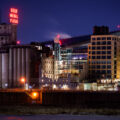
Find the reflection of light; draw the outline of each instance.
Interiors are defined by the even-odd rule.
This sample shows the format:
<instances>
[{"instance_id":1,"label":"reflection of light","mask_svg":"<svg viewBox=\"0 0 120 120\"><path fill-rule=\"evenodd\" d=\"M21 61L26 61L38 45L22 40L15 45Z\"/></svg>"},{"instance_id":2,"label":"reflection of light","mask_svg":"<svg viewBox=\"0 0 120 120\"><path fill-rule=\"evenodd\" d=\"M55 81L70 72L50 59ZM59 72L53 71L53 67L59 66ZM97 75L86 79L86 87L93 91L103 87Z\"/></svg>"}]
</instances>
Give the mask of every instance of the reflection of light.
<instances>
[{"instance_id":1,"label":"reflection of light","mask_svg":"<svg viewBox=\"0 0 120 120\"><path fill-rule=\"evenodd\" d=\"M48 84L45 84L45 86L48 86Z\"/></svg>"},{"instance_id":2,"label":"reflection of light","mask_svg":"<svg viewBox=\"0 0 120 120\"><path fill-rule=\"evenodd\" d=\"M77 57L73 57L73 59L77 59Z\"/></svg>"},{"instance_id":3,"label":"reflection of light","mask_svg":"<svg viewBox=\"0 0 120 120\"><path fill-rule=\"evenodd\" d=\"M32 89L32 86L29 86L30 89Z\"/></svg>"},{"instance_id":4,"label":"reflection of light","mask_svg":"<svg viewBox=\"0 0 120 120\"><path fill-rule=\"evenodd\" d=\"M82 58L83 57L78 58L81 60Z\"/></svg>"},{"instance_id":5,"label":"reflection of light","mask_svg":"<svg viewBox=\"0 0 120 120\"><path fill-rule=\"evenodd\" d=\"M62 89L66 90L69 89L68 85L64 84L62 87Z\"/></svg>"},{"instance_id":6,"label":"reflection of light","mask_svg":"<svg viewBox=\"0 0 120 120\"><path fill-rule=\"evenodd\" d=\"M5 87L8 87L8 85L9 84L5 83Z\"/></svg>"},{"instance_id":7,"label":"reflection of light","mask_svg":"<svg viewBox=\"0 0 120 120\"><path fill-rule=\"evenodd\" d=\"M54 89L58 88L57 87L55 84L51 87Z\"/></svg>"}]
</instances>

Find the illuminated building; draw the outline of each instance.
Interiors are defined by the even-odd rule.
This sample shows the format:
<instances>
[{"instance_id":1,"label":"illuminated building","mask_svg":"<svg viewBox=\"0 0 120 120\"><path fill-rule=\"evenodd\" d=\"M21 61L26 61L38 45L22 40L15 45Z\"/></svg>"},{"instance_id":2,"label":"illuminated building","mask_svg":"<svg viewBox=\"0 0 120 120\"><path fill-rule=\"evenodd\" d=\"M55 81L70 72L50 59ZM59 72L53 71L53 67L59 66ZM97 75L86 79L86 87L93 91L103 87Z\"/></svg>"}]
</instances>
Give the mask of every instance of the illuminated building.
<instances>
[{"instance_id":1,"label":"illuminated building","mask_svg":"<svg viewBox=\"0 0 120 120\"><path fill-rule=\"evenodd\" d=\"M87 47L89 43L90 35L86 36L82 36L73 38L66 39L62 39L62 40L58 37L59 36L55 37L54 42L50 41L43 43L47 46L50 47L53 52L52 57L46 59L48 62L44 63L46 67L46 68L50 66L55 70L51 70L53 74L53 79L48 76L48 80L46 80L51 82L46 82L43 80L45 85L45 83L50 84L56 84L57 86L66 84L67 85L74 84L78 84L76 83L82 82L87 79L88 66L87 63L87 51L88 47ZM50 62L48 61L52 61L53 65L47 64ZM43 67L44 72L45 71L45 67ZM47 73L46 75L47 76Z\"/></svg>"},{"instance_id":2,"label":"illuminated building","mask_svg":"<svg viewBox=\"0 0 120 120\"><path fill-rule=\"evenodd\" d=\"M79 47L67 48L61 48L61 63L62 61L60 68L59 67L60 71L60 75L58 76L63 77L68 77L70 75L71 77L71 81L69 82L74 83L74 82L76 83L83 82L84 79L84 82L87 78L88 67L87 62L87 46L77 46Z\"/></svg>"},{"instance_id":3,"label":"illuminated building","mask_svg":"<svg viewBox=\"0 0 120 120\"><path fill-rule=\"evenodd\" d=\"M43 57L42 60L42 77L45 77L53 80L54 78L54 61L53 57Z\"/></svg>"},{"instance_id":4,"label":"illuminated building","mask_svg":"<svg viewBox=\"0 0 120 120\"><path fill-rule=\"evenodd\" d=\"M90 81L95 81L97 80L101 82L110 83L120 79L120 37L118 35L120 35L119 32L111 32L113 35L107 34L108 32L104 34L96 34L91 36L91 45L90 43L88 52L89 56L88 58L89 68L89 77ZM115 36L114 34L118 33Z\"/></svg>"}]
</instances>

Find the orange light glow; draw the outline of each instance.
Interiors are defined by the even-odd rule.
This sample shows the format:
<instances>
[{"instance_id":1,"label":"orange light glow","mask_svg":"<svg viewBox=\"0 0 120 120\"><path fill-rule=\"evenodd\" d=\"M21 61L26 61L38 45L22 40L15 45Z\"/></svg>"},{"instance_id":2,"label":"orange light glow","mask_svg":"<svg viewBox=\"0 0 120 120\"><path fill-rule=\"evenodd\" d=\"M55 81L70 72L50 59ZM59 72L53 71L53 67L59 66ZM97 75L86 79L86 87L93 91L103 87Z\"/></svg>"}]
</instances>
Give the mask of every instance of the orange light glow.
<instances>
[{"instance_id":1,"label":"orange light glow","mask_svg":"<svg viewBox=\"0 0 120 120\"><path fill-rule=\"evenodd\" d=\"M25 78L23 77L20 79L21 83L25 83Z\"/></svg>"},{"instance_id":2,"label":"orange light glow","mask_svg":"<svg viewBox=\"0 0 120 120\"><path fill-rule=\"evenodd\" d=\"M32 98L35 99L38 97L38 93L36 92L32 92Z\"/></svg>"}]
</instances>

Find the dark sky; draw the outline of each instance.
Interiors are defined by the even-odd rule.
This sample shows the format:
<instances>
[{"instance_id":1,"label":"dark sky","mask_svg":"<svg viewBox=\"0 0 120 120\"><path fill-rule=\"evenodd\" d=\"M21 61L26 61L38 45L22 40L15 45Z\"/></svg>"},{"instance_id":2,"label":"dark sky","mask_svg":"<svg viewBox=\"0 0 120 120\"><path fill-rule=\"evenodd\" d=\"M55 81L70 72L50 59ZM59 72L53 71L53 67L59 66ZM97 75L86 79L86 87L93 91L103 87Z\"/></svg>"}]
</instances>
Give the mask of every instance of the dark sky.
<instances>
[{"instance_id":1,"label":"dark sky","mask_svg":"<svg viewBox=\"0 0 120 120\"><path fill-rule=\"evenodd\" d=\"M21 40L21 43L28 43L32 41L42 41L51 40L56 34L60 33L63 37L78 36L82 35L91 34L92 32L92 27L95 25L105 25L109 26L111 31L113 30L117 30L116 26L120 23L120 0L0 0L0 6L2 13L2 21L4 22L8 22L8 17L9 9L10 7L14 7L19 9L19 15L18 36L18 40Z\"/></svg>"}]
</instances>

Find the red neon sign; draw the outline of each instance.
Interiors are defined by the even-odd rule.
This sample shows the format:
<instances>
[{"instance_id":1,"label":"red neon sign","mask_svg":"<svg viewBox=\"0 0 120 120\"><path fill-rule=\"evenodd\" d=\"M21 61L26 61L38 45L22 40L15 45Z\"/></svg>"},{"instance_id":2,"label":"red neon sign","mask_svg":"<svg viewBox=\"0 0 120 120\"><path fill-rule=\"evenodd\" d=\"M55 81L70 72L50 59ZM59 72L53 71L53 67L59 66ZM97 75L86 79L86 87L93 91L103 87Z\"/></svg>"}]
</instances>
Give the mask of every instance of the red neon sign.
<instances>
[{"instance_id":1,"label":"red neon sign","mask_svg":"<svg viewBox=\"0 0 120 120\"><path fill-rule=\"evenodd\" d=\"M10 19L10 23L14 24L18 24L19 20L18 22L19 15L18 17L18 9L14 8L10 8L10 14L9 15Z\"/></svg>"},{"instance_id":2,"label":"red neon sign","mask_svg":"<svg viewBox=\"0 0 120 120\"><path fill-rule=\"evenodd\" d=\"M10 12L12 13L16 13L17 14L18 13L18 9L14 8L10 8Z\"/></svg>"}]
</instances>

